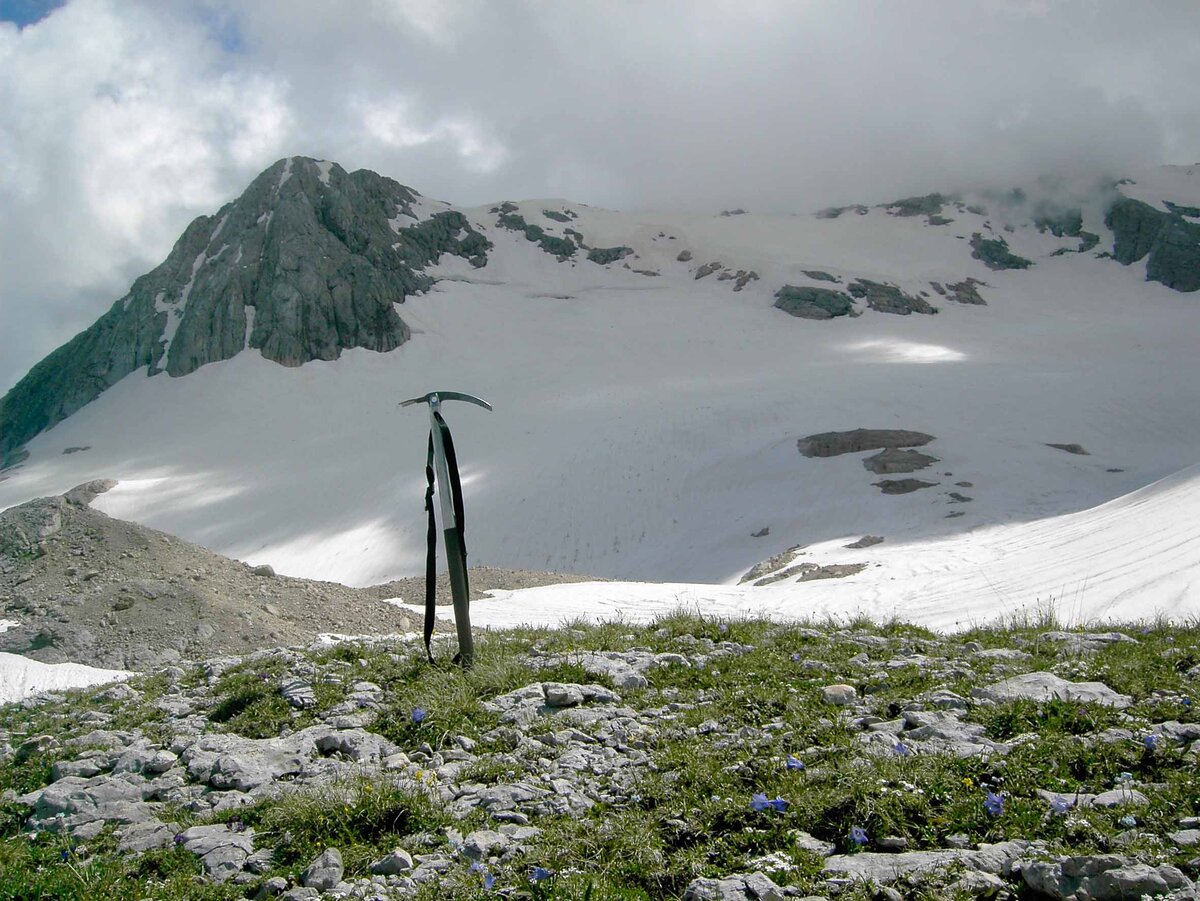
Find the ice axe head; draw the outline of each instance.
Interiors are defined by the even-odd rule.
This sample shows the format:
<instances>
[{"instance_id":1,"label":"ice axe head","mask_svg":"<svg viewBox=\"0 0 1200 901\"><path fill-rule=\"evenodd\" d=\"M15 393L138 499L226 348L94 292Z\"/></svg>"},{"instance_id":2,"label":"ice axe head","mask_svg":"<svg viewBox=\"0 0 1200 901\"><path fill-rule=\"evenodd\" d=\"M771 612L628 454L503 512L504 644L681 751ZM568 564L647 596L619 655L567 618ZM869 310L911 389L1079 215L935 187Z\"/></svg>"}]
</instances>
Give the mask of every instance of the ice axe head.
<instances>
[{"instance_id":1,"label":"ice axe head","mask_svg":"<svg viewBox=\"0 0 1200 901\"><path fill-rule=\"evenodd\" d=\"M490 403L482 399L469 394L452 391L435 391L420 397L409 399L401 402L400 406L405 407L416 404L427 404L432 411L437 411L440 407L441 402L445 400L454 400L472 403L484 408L489 411L493 409Z\"/></svg>"}]
</instances>

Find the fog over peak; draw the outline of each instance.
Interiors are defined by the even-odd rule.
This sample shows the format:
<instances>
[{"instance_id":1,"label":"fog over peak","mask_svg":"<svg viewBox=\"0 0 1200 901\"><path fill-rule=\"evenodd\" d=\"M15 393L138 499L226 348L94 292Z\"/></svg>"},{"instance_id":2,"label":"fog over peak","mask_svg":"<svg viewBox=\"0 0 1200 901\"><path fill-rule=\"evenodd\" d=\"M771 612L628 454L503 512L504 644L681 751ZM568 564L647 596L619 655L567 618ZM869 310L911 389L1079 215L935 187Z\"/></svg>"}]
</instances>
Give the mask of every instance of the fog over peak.
<instances>
[{"instance_id":1,"label":"fog over peak","mask_svg":"<svg viewBox=\"0 0 1200 901\"><path fill-rule=\"evenodd\" d=\"M1138 165L1200 161L1200 28L1200 7L1190 2L850 2L834 4L785 0L578 4L476 0L370 0L334 5L312 0L74 0L65 4L22 2L20 18L1 9L0 72L0 391L120 296L134 277L161 260L188 221L237 195L255 174L283 155L304 154L379 171L436 198L464 204L553 195L615 208L805 212L829 205L883 201L917 193L1029 182L1042 175L1124 174Z\"/></svg>"}]
</instances>

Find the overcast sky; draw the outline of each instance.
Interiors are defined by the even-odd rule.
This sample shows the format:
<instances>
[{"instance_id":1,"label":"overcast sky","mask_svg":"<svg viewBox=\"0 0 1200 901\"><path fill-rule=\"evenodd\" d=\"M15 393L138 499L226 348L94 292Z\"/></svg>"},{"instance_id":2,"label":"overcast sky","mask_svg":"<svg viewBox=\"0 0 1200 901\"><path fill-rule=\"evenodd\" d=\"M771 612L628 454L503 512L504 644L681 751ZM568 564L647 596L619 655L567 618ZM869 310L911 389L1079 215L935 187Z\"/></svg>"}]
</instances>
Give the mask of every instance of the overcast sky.
<instances>
[{"instance_id":1,"label":"overcast sky","mask_svg":"<svg viewBox=\"0 0 1200 901\"><path fill-rule=\"evenodd\" d=\"M869 202L985 181L1002 183L1076 166L1120 172L1142 163L1200 161L1200 3L1115 0L876 0L737 0L564 2L556 0L0 0L0 393L46 353L99 316L142 273L160 262L189 220L235 197L256 174L282 156L304 154L379 171L434 197L462 204L553 195L609 207L806 211L834 203Z\"/></svg>"}]
</instances>

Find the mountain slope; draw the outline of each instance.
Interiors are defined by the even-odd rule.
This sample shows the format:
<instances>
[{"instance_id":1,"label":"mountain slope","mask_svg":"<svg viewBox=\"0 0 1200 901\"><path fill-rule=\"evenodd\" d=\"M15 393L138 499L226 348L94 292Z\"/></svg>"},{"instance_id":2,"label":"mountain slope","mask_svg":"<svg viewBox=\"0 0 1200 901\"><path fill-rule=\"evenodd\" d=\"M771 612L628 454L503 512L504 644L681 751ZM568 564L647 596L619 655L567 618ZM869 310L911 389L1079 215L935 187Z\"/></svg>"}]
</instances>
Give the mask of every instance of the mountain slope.
<instances>
[{"instance_id":1,"label":"mountain slope","mask_svg":"<svg viewBox=\"0 0 1200 901\"><path fill-rule=\"evenodd\" d=\"M1113 196L1051 214L1028 198L914 198L887 206L798 216L621 214L554 199L459 210L414 197L412 229L452 212L463 218L453 240L493 245L481 261L468 245L411 271L424 281L400 308L412 338L393 353L356 348L294 368L278 366L262 344L176 378L133 373L29 444L30 458L0 481L0 507L101 477L120 481L96 506L284 573L366 585L421 572L424 551L423 482L426 418L395 403L434 389L471 391L495 403L496 413L447 405L463 465L471 563L674 581L734 582L754 564L799 544L848 543L869 533L917 555L928 541L994 525L1029 522L1094 508L1195 463L1200 442L1200 368L1193 352L1200 325L1198 296L1146 280L1151 240L1141 261L1126 266L1108 254L1125 232L1105 225ZM859 428L917 430L934 438L919 449L937 462L909 474L879 474L863 464L872 451L809 459L796 449L804 436ZM1190 223L1184 207L1200 203L1193 170L1155 171L1119 188L1122 195ZM907 477L928 485L898 495L875 483ZM779 309L777 295L790 285L793 310Z\"/></svg>"},{"instance_id":2,"label":"mountain slope","mask_svg":"<svg viewBox=\"0 0 1200 901\"><path fill-rule=\"evenodd\" d=\"M361 347L382 352L399 347L411 334L393 306L431 283L419 271L446 251L484 262L488 244L457 212L439 211L417 225L417 194L393 181L364 170L349 174L336 165L303 158L281 160L261 174L237 200L191 223L164 262L141 278L98 322L43 360L0 401L0 456L10 453L38 432L55 424L137 369L180 376L253 347L268 359L291 367L316 359L336 359L343 349Z\"/></svg>"}]
</instances>

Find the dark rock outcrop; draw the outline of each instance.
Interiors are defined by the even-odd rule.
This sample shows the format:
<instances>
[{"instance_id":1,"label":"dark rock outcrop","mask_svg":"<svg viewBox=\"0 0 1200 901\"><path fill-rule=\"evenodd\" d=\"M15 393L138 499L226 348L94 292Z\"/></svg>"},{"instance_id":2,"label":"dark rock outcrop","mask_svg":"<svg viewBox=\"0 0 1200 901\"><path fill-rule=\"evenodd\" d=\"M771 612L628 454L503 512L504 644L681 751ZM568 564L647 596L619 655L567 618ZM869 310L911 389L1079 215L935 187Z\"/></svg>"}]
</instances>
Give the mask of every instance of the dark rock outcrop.
<instances>
[{"instance_id":1,"label":"dark rock outcrop","mask_svg":"<svg viewBox=\"0 0 1200 901\"><path fill-rule=\"evenodd\" d=\"M587 258L591 262L603 265L618 261L633 253L632 248L625 246L615 246L617 247L599 248L595 248L589 251Z\"/></svg>"},{"instance_id":2,"label":"dark rock outcrop","mask_svg":"<svg viewBox=\"0 0 1200 901\"><path fill-rule=\"evenodd\" d=\"M864 467L875 474L882 475L912 472L927 468L940 460L912 449L904 450L893 448L886 448L880 452L863 460Z\"/></svg>"},{"instance_id":3,"label":"dark rock outcrop","mask_svg":"<svg viewBox=\"0 0 1200 901\"><path fill-rule=\"evenodd\" d=\"M868 307L875 311L900 315L908 315L912 313L935 314L939 311L922 298L905 294L898 287L865 279L858 279L848 286L848 292L856 298L865 299Z\"/></svg>"},{"instance_id":4,"label":"dark rock outcrop","mask_svg":"<svg viewBox=\"0 0 1200 901\"><path fill-rule=\"evenodd\" d=\"M973 251L972 256L981 261L990 269L995 270L1018 269L1026 269L1033 265L1031 261L1012 253L1009 249L1006 241L1002 238L985 239L980 233L976 232L972 236L970 243Z\"/></svg>"},{"instance_id":5,"label":"dark rock outcrop","mask_svg":"<svg viewBox=\"0 0 1200 901\"><path fill-rule=\"evenodd\" d=\"M797 445L800 452L807 457L829 457L871 450L920 446L934 440L934 436L915 431L899 430L856 429L851 431L819 433L799 439Z\"/></svg>"},{"instance_id":6,"label":"dark rock outcrop","mask_svg":"<svg viewBox=\"0 0 1200 901\"><path fill-rule=\"evenodd\" d=\"M776 292L774 306L796 317L810 319L825 320L840 316L855 315L853 300L849 295L841 291L823 288L785 285Z\"/></svg>"},{"instance_id":7,"label":"dark rock outcrop","mask_svg":"<svg viewBox=\"0 0 1200 901\"><path fill-rule=\"evenodd\" d=\"M1113 203L1106 215L1105 223L1114 231L1113 257L1119 262L1128 265L1147 257L1146 280L1159 282L1178 291L1187 292L1200 290L1200 225L1187 221L1179 211L1193 208L1172 205L1169 212L1158 210L1140 201L1122 198Z\"/></svg>"},{"instance_id":8,"label":"dark rock outcrop","mask_svg":"<svg viewBox=\"0 0 1200 901\"><path fill-rule=\"evenodd\" d=\"M130 373L145 367L148 374L186 375L204 364L230 358L248 347L259 349L265 357L286 366L337 358L345 348L364 348L385 353L403 344L411 334L393 306L433 283L421 270L447 252L483 265L491 245L459 212L445 210L418 222L412 206L418 194L394 181L365 170L349 173L335 164L297 157L279 161L258 176L240 198L191 223L164 262L141 278L98 321L40 362L0 402L0 456L7 455L44 429L69 416Z\"/></svg>"}]
</instances>

